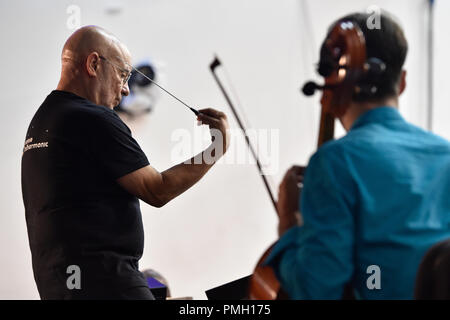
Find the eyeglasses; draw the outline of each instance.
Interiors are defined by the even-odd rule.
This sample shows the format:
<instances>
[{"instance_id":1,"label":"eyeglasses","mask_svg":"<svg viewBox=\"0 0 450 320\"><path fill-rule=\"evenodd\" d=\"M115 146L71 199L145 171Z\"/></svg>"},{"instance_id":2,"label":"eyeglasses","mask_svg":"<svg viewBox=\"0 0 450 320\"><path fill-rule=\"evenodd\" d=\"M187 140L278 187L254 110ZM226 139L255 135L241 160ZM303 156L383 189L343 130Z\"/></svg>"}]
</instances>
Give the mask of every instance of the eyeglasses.
<instances>
[{"instance_id":1,"label":"eyeglasses","mask_svg":"<svg viewBox=\"0 0 450 320\"><path fill-rule=\"evenodd\" d=\"M124 86L126 85L132 74L132 72L122 68L117 65L109 60L102 56L99 56L99 58L109 63L115 67L121 72L122 84Z\"/></svg>"}]
</instances>

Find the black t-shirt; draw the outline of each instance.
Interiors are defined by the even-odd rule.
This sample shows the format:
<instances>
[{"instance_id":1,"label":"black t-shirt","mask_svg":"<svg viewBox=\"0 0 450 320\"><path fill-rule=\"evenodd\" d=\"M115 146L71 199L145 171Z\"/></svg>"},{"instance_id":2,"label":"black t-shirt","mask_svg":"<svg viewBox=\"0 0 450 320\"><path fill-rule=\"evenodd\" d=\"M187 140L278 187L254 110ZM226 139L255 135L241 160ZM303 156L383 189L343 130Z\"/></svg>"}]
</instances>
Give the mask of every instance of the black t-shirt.
<instances>
[{"instance_id":1,"label":"black t-shirt","mask_svg":"<svg viewBox=\"0 0 450 320\"><path fill-rule=\"evenodd\" d=\"M35 114L28 129L22 159L22 189L34 275L42 299L100 298L113 298L122 290L133 287L146 285L145 279L138 269L138 260L142 257L144 239L142 219L138 199L120 186L115 180L150 163L136 141L132 138L130 130L113 111L69 92L53 91L46 99ZM74 287L77 280L70 276L77 276L82 288ZM75 272L73 265L79 267L79 272Z\"/></svg>"}]
</instances>

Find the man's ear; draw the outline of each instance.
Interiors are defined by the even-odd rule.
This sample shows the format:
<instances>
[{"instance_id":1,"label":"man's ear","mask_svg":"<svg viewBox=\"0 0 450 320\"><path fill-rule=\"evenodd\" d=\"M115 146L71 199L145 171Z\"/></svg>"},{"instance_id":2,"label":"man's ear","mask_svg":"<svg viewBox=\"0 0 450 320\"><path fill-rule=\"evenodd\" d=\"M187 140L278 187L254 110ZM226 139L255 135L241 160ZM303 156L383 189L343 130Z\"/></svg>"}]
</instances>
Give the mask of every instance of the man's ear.
<instances>
[{"instance_id":1,"label":"man's ear","mask_svg":"<svg viewBox=\"0 0 450 320\"><path fill-rule=\"evenodd\" d=\"M90 77L96 77L99 64L99 60L100 60L99 56L97 52L93 52L89 54L86 60L86 68L87 72Z\"/></svg>"},{"instance_id":2,"label":"man's ear","mask_svg":"<svg viewBox=\"0 0 450 320\"><path fill-rule=\"evenodd\" d=\"M406 72L407 74L406 70L402 70L400 78L399 89L399 95L401 95L405 89L406 87Z\"/></svg>"}]
</instances>

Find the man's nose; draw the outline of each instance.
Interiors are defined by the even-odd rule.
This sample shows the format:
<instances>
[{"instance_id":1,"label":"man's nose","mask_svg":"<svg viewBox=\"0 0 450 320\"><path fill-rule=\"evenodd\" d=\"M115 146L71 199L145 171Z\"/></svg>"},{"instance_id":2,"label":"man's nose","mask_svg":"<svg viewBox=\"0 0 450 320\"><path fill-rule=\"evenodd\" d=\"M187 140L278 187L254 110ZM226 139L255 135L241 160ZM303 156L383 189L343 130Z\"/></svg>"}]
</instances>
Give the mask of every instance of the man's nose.
<instances>
[{"instance_id":1,"label":"man's nose","mask_svg":"<svg viewBox=\"0 0 450 320\"><path fill-rule=\"evenodd\" d=\"M128 85L128 81L126 84L122 86L122 90L121 92L123 96L128 96L130 92L129 86Z\"/></svg>"}]
</instances>

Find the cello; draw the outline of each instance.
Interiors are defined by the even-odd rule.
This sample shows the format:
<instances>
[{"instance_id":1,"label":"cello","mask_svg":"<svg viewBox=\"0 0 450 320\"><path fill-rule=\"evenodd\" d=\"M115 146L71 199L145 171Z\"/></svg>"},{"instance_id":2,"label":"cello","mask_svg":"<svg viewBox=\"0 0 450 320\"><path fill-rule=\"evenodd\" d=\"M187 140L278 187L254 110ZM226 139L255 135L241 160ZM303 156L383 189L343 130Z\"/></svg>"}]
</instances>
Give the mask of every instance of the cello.
<instances>
[{"instance_id":1,"label":"cello","mask_svg":"<svg viewBox=\"0 0 450 320\"><path fill-rule=\"evenodd\" d=\"M326 80L323 86L310 81L303 86L302 92L308 96L313 95L316 90L322 90L320 123L318 141L318 148L324 143L334 138L334 128L335 118L344 114L354 95L363 92L372 93L376 92L376 87L364 84L364 79L370 78L382 73L385 69L384 63L376 58L367 59L364 35L359 26L350 20L341 20L336 23L330 31L321 48L318 72ZM271 266L263 264L276 243L275 241L259 260L249 281L247 298L253 300L272 300L289 298L283 290ZM231 101L214 72L214 68L221 64L217 58L209 66L239 125L244 129ZM261 175L275 209L277 210L276 203L260 166L257 156L254 152L247 135L246 141L256 160ZM344 299L351 296L351 289L347 286L344 292Z\"/></svg>"}]
</instances>

